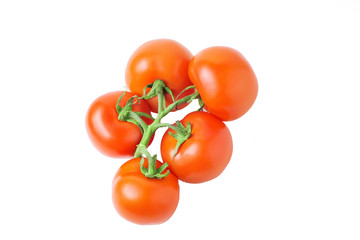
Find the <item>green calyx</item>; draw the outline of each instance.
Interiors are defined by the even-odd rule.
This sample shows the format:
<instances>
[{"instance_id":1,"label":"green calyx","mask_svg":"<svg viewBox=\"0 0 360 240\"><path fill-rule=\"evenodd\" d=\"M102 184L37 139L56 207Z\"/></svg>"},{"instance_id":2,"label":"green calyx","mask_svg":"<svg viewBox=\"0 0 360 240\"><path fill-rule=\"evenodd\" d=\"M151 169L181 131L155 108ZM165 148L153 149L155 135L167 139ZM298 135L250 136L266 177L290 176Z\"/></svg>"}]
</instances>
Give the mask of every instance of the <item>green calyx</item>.
<instances>
[{"instance_id":1,"label":"green calyx","mask_svg":"<svg viewBox=\"0 0 360 240\"><path fill-rule=\"evenodd\" d=\"M156 169L156 167L157 155L151 156L151 155L148 151L145 145L139 143L137 151L141 152L140 153L145 155L148 161L148 168L144 168L144 157L141 158L140 165L140 169L143 175L149 178L152 178L161 179L167 176L170 172L169 169L166 173L162 173L166 168L169 165L166 163L162 164L159 168Z\"/></svg>"},{"instance_id":2,"label":"green calyx","mask_svg":"<svg viewBox=\"0 0 360 240\"><path fill-rule=\"evenodd\" d=\"M140 163L140 169L143 175L149 178L152 178L161 179L165 177L170 174L170 171L168 169L166 173L162 174L162 173L166 168L169 165L166 163L162 164L159 168L156 169L155 167L156 165L156 161L157 155L155 155L150 159L148 159L149 163L149 167L147 168L144 167L144 159L142 156ZM151 162L153 163L150 163Z\"/></svg>"},{"instance_id":3,"label":"green calyx","mask_svg":"<svg viewBox=\"0 0 360 240\"><path fill-rule=\"evenodd\" d=\"M118 116L118 120L125 121L126 121L129 116L129 114L132 110L132 106L134 103L134 98L136 97L131 97L127 102L123 108L121 108L118 104L117 106ZM119 97L122 98L122 96ZM121 102L121 99L120 100Z\"/></svg>"},{"instance_id":4,"label":"green calyx","mask_svg":"<svg viewBox=\"0 0 360 240\"><path fill-rule=\"evenodd\" d=\"M190 138L191 134L191 125L188 121L185 128L184 124L183 126L180 121L177 121L176 123L176 127L172 125L172 127L168 126L177 132L175 133L169 132L169 136L170 135L177 140L177 143L174 150L173 159L176 155L180 147L184 142Z\"/></svg>"},{"instance_id":5,"label":"green calyx","mask_svg":"<svg viewBox=\"0 0 360 240\"><path fill-rule=\"evenodd\" d=\"M131 97L126 103L124 107L121 107L119 104L122 99L125 95L125 92L120 95L120 96L117 101L116 106L116 110L118 114L118 120L130 122L138 126L142 132L143 134L146 129L147 129L147 124L140 118L142 117L146 117L153 120L155 119L150 115L146 113L133 111L132 105L139 104L141 100L135 96Z\"/></svg>"}]
</instances>

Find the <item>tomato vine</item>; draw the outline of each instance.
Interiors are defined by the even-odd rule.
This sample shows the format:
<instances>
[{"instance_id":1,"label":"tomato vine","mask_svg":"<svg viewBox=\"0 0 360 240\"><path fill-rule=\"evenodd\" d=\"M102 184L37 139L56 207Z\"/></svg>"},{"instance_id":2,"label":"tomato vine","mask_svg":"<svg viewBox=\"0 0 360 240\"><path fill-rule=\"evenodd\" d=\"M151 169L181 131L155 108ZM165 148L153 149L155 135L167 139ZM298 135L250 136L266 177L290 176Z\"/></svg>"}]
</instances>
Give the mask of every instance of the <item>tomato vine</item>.
<instances>
[{"instance_id":1,"label":"tomato vine","mask_svg":"<svg viewBox=\"0 0 360 240\"><path fill-rule=\"evenodd\" d=\"M148 144L151 138L157 129L163 127L167 127L172 129L177 132L176 134L172 133L170 134L177 140L177 144L175 154L182 143L186 141L191 135L191 126L189 122L185 128L179 121L176 125L174 125L167 123L162 123L161 120L174 109L179 105L185 103L190 103L195 99L199 98L199 94L194 86L190 86L184 89L175 99L172 92L162 80L158 79L153 83L146 86L143 91L143 96L139 97L137 96L131 97L123 108L119 107L118 104L122 99L123 95L120 96L117 102L116 107L118 114L118 119L122 121L127 121L136 124L141 129L143 136L135 151L134 158L142 157L140 164L141 172L147 177L161 179L167 176L171 172L168 170L165 174L161 174L169 164L165 163L159 168L157 170L155 167L157 155L151 156L147 149ZM141 113L132 111L132 105L136 104L138 101L145 100L155 97L156 95L158 98L158 114L155 119L151 116L145 113ZM165 102L165 92L171 95L174 101L170 105L166 107ZM190 89L195 89L194 93L179 99L176 99L184 92ZM141 118L141 116L150 118L154 120L149 126ZM148 159L149 165L147 169L143 166L144 162L144 156ZM146 92L147 88L152 88L147 94ZM202 109L201 104L199 109Z\"/></svg>"}]
</instances>

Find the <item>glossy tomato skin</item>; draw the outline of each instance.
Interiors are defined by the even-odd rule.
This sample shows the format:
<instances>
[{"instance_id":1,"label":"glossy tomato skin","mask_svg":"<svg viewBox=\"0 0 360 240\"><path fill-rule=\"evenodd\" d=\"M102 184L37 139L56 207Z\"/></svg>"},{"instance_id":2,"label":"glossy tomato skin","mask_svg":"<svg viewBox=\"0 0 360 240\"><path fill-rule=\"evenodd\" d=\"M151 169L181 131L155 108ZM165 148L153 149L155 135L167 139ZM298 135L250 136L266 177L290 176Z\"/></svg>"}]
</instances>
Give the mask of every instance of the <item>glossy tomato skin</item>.
<instances>
[{"instance_id":1,"label":"glossy tomato skin","mask_svg":"<svg viewBox=\"0 0 360 240\"><path fill-rule=\"evenodd\" d=\"M110 92L99 97L91 104L86 115L86 129L89 137L94 146L102 153L110 157L121 158L130 157L134 155L136 148L136 146L140 141L142 137L142 133L139 127L132 123L118 120L118 115L116 109L116 102L123 92L124 91L113 91L115 92ZM147 101L140 101L140 104L133 104L133 111L142 112L150 114L150 108L146 102ZM130 98L136 94L126 92L119 104L122 108ZM151 124L153 122L149 118L141 117L147 124Z\"/></svg>"},{"instance_id":2,"label":"glossy tomato skin","mask_svg":"<svg viewBox=\"0 0 360 240\"><path fill-rule=\"evenodd\" d=\"M257 96L258 90L258 83L255 74L250 65L240 52L232 48L231 47L211 47L203 50L193 57L189 65L189 76L192 82L196 87L208 111L224 121L229 121L237 119L246 113L252 106Z\"/></svg>"},{"instance_id":3,"label":"glossy tomato skin","mask_svg":"<svg viewBox=\"0 0 360 240\"><path fill-rule=\"evenodd\" d=\"M188 66L192 56L191 52L178 42L168 39L157 39L146 42L142 45L133 53L128 62L125 75L126 83L130 90L130 91L142 96L144 87L158 79L163 80L168 87L172 90L175 97L184 89L192 84L188 75ZM147 100L152 112L158 112L157 97ZM173 102L169 94L165 94L167 106ZM189 90L180 95L183 97L193 93L193 90ZM183 104L177 107L180 109L187 105Z\"/></svg>"},{"instance_id":4,"label":"glossy tomato skin","mask_svg":"<svg viewBox=\"0 0 360 240\"><path fill-rule=\"evenodd\" d=\"M199 111L188 114L184 119L180 121L185 127L188 121L191 125L191 136L180 147L174 158L173 157L176 141L168 132L176 132L170 129L164 134L161 144L161 151L162 159L169 164L169 169L182 181L190 183L200 183L208 181L215 178L221 174L229 162L233 151L233 144L231 134L226 125L220 120L211 114L206 112L201 112Z\"/></svg>"},{"instance_id":5,"label":"glossy tomato skin","mask_svg":"<svg viewBox=\"0 0 360 240\"><path fill-rule=\"evenodd\" d=\"M178 179L171 173L163 179L151 179L144 176L140 170L140 162L141 158L135 158L128 161L122 165L116 174L113 180L112 191L112 196L114 207L121 216L127 220L137 224L159 224L165 222L172 216L176 209L179 201L179 186ZM157 161L156 168L161 167L161 162ZM148 167L148 162L146 158L143 166Z\"/></svg>"}]
</instances>

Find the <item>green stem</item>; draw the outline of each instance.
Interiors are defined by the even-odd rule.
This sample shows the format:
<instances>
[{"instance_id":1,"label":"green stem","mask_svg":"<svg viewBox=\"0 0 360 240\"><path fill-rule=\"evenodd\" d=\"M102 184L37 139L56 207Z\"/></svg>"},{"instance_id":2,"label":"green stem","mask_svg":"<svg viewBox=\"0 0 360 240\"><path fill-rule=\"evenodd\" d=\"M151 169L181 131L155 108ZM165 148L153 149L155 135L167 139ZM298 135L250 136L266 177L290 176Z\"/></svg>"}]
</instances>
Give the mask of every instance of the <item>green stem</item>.
<instances>
[{"instance_id":1,"label":"green stem","mask_svg":"<svg viewBox=\"0 0 360 240\"><path fill-rule=\"evenodd\" d=\"M161 127L168 127L176 131L181 131L181 129L177 126L172 125L167 123L161 123L162 118L163 118L175 108L179 105L186 102L190 102L195 99L199 97L198 91L192 94L175 101L166 108L165 101L165 94L163 91L157 93L158 99L158 114L152 124L146 125L144 121L136 114L131 113L130 116L136 120L141 126L144 130L143 136L135 152L134 157L135 158L141 157L144 154L147 159L149 163L147 176L153 177L157 173L156 166L156 155L152 158L150 154L147 150L147 147L151 138L157 129ZM168 173L164 175L158 174L159 178L165 177ZM164 167L160 167L165 169L166 165L162 165Z\"/></svg>"},{"instance_id":2,"label":"green stem","mask_svg":"<svg viewBox=\"0 0 360 240\"><path fill-rule=\"evenodd\" d=\"M171 104L163 110L160 111L152 124L148 125L146 131L144 131L144 134L140 143L138 146L138 148L142 146L147 146L151 137L154 133L159 127L169 127L175 130L176 131L178 130L176 126L170 124L162 123L161 124L161 120L177 106L190 100L197 98L199 94L196 91L195 93L187 96L178 100ZM136 153L135 153L134 157L140 157L141 155L137 149ZM160 96L159 101L159 106L161 102L162 104L161 98ZM164 94L160 94L158 95L162 95Z\"/></svg>"},{"instance_id":3,"label":"green stem","mask_svg":"<svg viewBox=\"0 0 360 240\"><path fill-rule=\"evenodd\" d=\"M139 116L141 117L145 117L151 119L151 120L155 120L151 115L143 112L133 112L135 113Z\"/></svg>"},{"instance_id":4,"label":"green stem","mask_svg":"<svg viewBox=\"0 0 360 240\"><path fill-rule=\"evenodd\" d=\"M135 152L134 157L135 158L141 157L144 152L143 153L143 149L146 149L150 140L152 135L153 135L155 131L151 128L153 128L152 124L148 126L147 125L147 130L145 131L141 140ZM147 158L149 157L145 155Z\"/></svg>"},{"instance_id":5,"label":"green stem","mask_svg":"<svg viewBox=\"0 0 360 240\"><path fill-rule=\"evenodd\" d=\"M160 93L156 96L158 96L158 114L162 113L166 105L165 100L165 95L162 93Z\"/></svg>"},{"instance_id":6,"label":"green stem","mask_svg":"<svg viewBox=\"0 0 360 240\"><path fill-rule=\"evenodd\" d=\"M180 128L172 124L166 123L158 123L154 125L154 127L157 131L157 129L163 127L167 127L172 129L176 132L182 131Z\"/></svg>"},{"instance_id":7,"label":"green stem","mask_svg":"<svg viewBox=\"0 0 360 240\"><path fill-rule=\"evenodd\" d=\"M148 173L150 176L155 174L156 172L156 154L153 158L147 149L146 147L142 146L140 148L140 152L142 152L144 154L147 159L149 163L148 169Z\"/></svg>"},{"instance_id":8,"label":"green stem","mask_svg":"<svg viewBox=\"0 0 360 240\"><path fill-rule=\"evenodd\" d=\"M192 94L178 100L174 102L167 107L160 113L158 113L158 115L153 124L156 123L160 123L161 119L167 115L169 113L175 108L179 105L184 103L187 102L191 101L199 96L198 92L196 92Z\"/></svg>"},{"instance_id":9,"label":"green stem","mask_svg":"<svg viewBox=\"0 0 360 240\"><path fill-rule=\"evenodd\" d=\"M142 117L138 117L140 116L134 112L129 112L129 117L133 118L141 127L143 130L143 132L147 132L146 131L148 127L148 125L143 121L144 120L140 118Z\"/></svg>"}]
</instances>

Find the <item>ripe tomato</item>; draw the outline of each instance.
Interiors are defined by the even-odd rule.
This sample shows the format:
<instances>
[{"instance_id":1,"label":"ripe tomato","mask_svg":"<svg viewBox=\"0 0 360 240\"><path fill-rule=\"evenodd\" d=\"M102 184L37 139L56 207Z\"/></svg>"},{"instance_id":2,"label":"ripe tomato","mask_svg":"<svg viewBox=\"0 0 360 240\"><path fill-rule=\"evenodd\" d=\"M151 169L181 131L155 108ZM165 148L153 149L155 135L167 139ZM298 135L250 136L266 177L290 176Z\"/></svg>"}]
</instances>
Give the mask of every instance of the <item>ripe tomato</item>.
<instances>
[{"instance_id":1,"label":"ripe tomato","mask_svg":"<svg viewBox=\"0 0 360 240\"><path fill-rule=\"evenodd\" d=\"M93 144L99 151L108 156L117 158L126 157L130 157L134 155L136 148L136 146L140 141L142 137L142 133L139 127L132 123L118 120L118 115L116 109L116 104L123 91L114 91L101 96L94 101L89 108L86 117L86 127L88 135ZM150 108L146 102L140 99L140 104L133 104L133 111L142 112L150 114ZM119 104L122 108L130 98L136 94L126 92ZM142 118L147 124L151 124L152 120L143 116Z\"/></svg>"},{"instance_id":2,"label":"ripe tomato","mask_svg":"<svg viewBox=\"0 0 360 240\"><path fill-rule=\"evenodd\" d=\"M211 47L201 51L193 57L189 65L189 75L190 79L197 89L208 111L224 121L230 121L239 118L249 110L253 104L257 96L258 89L258 85L256 77L251 67L242 54L234 49L227 47Z\"/></svg>"},{"instance_id":3,"label":"ripe tomato","mask_svg":"<svg viewBox=\"0 0 360 240\"><path fill-rule=\"evenodd\" d=\"M159 224L165 222L172 216L176 209L179 201L179 188L178 179L171 173L163 179L151 179L144 176L140 170L140 162L141 158L135 158L128 161L121 166L114 178L112 188L112 197L115 208L120 215L129 221L139 224ZM156 164L156 168L161 167L161 162L157 161ZM145 158L144 167L148 168L148 162ZM168 170L164 170L164 173Z\"/></svg>"},{"instance_id":4,"label":"ripe tomato","mask_svg":"<svg viewBox=\"0 0 360 240\"><path fill-rule=\"evenodd\" d=\"M189 79L188 72L188 66L192 56L189 50L176 41L167 39L159 39L155 40L149 41L142 45L133 53L128 62L126 69L126 83L130 90L140 96L142 96L144 87L158 79L163 80L168 87L172 90L175 97L176 98L181 91L192 84ZM158 112L158 105L157 97L147 100L152 112ZM169 94L165 94L167 106L173 102ZM181 97L189 95L194 92L192 89L183 93ZM187 105L183 104L177 107L180 109Z\"/></svg>"},{"instance_id":5,"label":"ripe tomato","mask_svg":"<svg viewBox=\"0 0 360 240\"><path fill-rule=\"evenodd\" d=\"M220 120L211 114L206 112L190 112L181 122L185 127L188 121L191 125L191 135L180 147L174 158L173 157L175 148L177 141L168 133L169 131L175 133L175 131L170 129L163 136L161 144L161 151L162 159L169 164L169 169L182 181L190 183L200 183L211 180L221 174L230 160L232 154L233 146L231 134L226 125Z\"/></svg>"}]
</instances>

